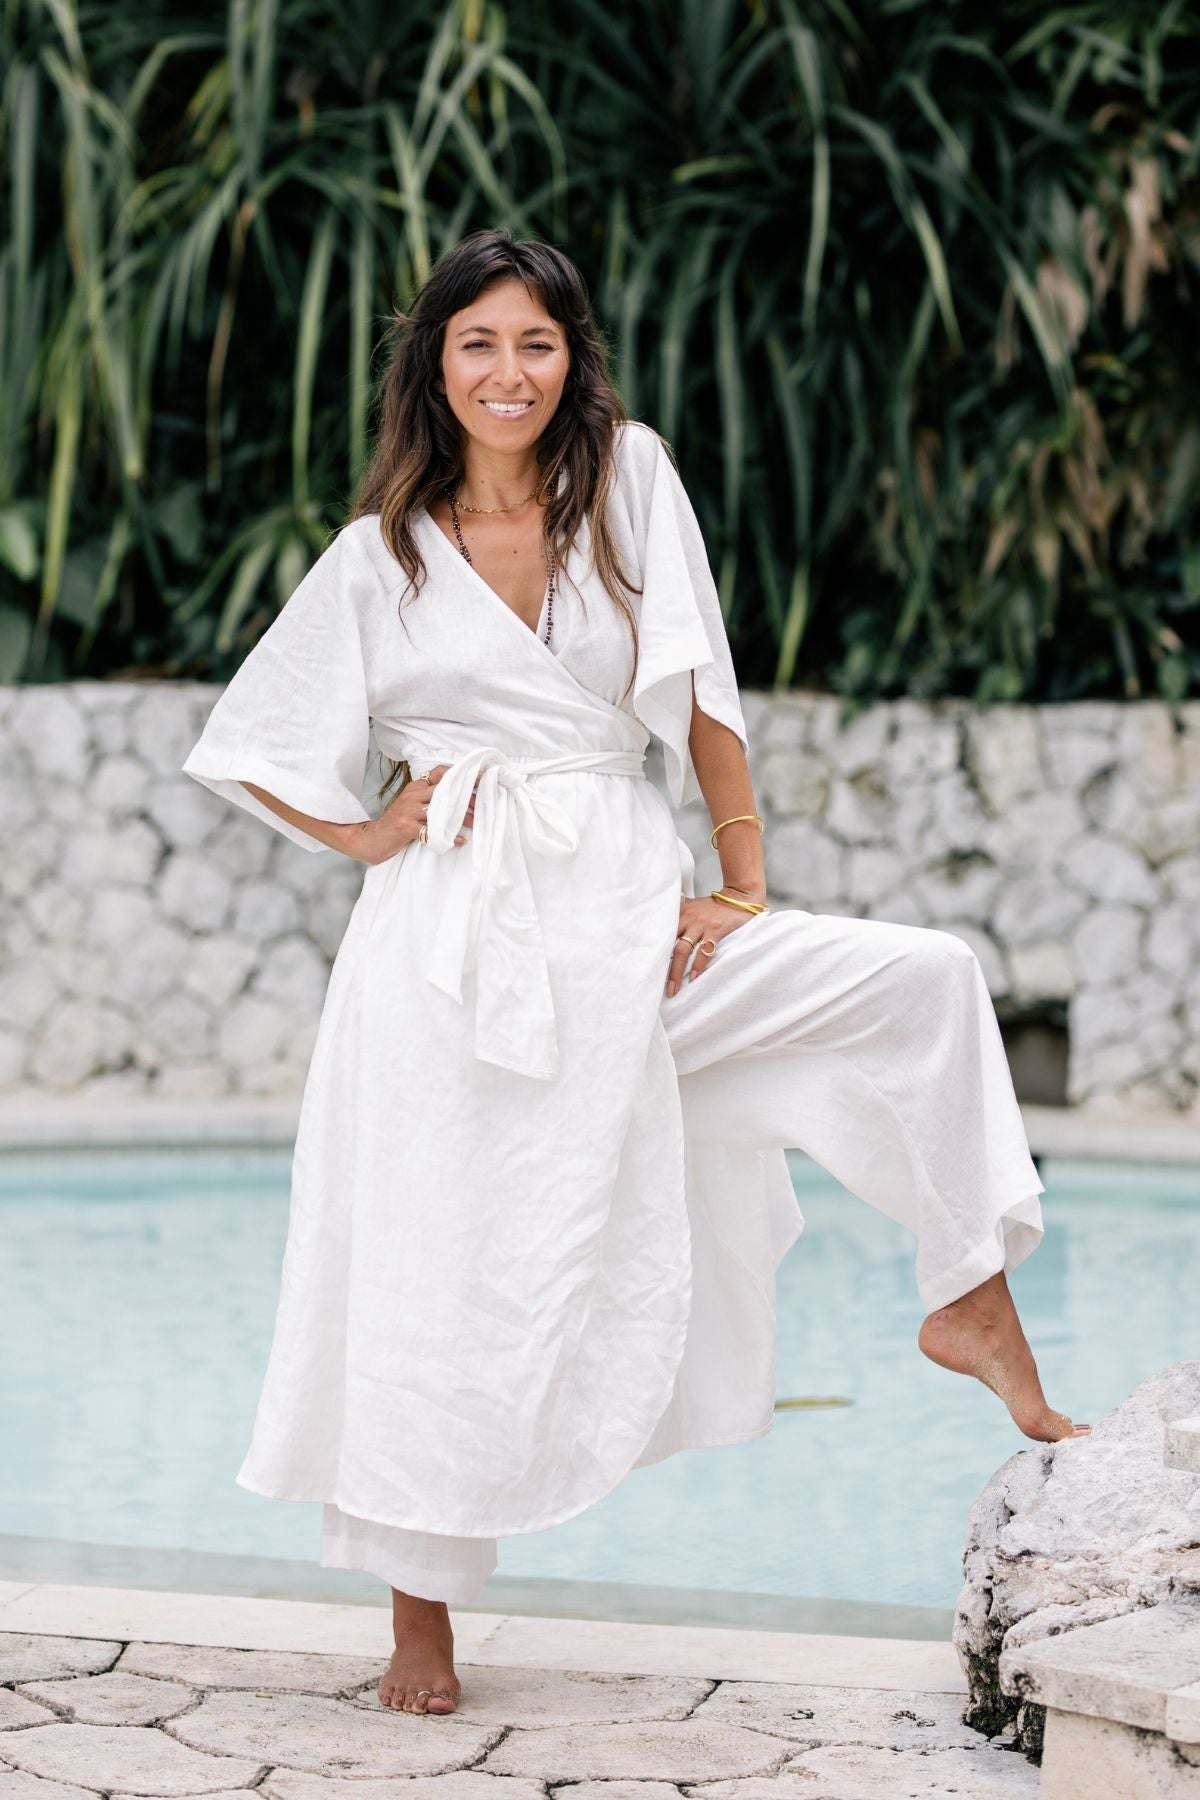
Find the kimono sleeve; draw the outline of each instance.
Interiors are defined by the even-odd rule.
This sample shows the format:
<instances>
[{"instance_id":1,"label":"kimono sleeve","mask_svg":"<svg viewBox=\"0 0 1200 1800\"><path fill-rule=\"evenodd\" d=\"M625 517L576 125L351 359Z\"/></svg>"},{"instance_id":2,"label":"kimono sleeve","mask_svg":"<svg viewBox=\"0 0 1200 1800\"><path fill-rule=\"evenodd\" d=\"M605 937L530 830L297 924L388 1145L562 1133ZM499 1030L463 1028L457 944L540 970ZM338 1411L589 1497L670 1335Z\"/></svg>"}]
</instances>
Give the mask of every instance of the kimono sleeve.
<instances>
[{"instance_id":1,"label":"kimono sleeve","mask_svg":"<svg viewBox=\"0 0 1200 1800\"><path fill-rule=\"evenodd\" d=\"M632 702L634 712L663 745L667 786L673 805L680 806L701 795L689 748L693 691L702 711L734 731L748 752L748 740L729 643L700 525L685 488L658 434L636 421L624 426L621 456L631 488L630 501L638 543L643 591L639 619L639 657Z\"/></svg>"},{"instance_id":2,"label":"kimono sleeve","mask_svg":"<svg viewBox=\"0 0 1200 1800\"><path fill-rule=\"evenodd\" d=\"M248 779L296 809L323 820L341 823L367 822L372 816L361 800L369 746L368 684L357 606L367 572L348 531L343 531L317 560L220 694L199 738L182 765L183 771L313 853L329 848L267 808L240 783Z\"/></svg>"}]
</instances>

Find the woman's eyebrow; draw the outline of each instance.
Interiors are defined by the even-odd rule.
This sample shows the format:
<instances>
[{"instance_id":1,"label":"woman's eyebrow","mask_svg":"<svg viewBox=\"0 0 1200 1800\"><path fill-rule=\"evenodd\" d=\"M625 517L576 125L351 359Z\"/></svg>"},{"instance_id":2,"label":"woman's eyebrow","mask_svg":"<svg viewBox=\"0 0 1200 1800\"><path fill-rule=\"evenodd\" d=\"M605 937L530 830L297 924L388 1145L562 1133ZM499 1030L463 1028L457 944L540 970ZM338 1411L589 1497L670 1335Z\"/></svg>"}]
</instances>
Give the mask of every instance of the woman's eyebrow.
<instances>
[{"instance_id":1,"label":"woman's eyebrow","mask_svg":"<svg viewBox=\"0 0 1200 1800\"><path fill-rule=\"evenodd\" d=\"M484 325L469 325L459 331L456 336L466 335L469 331L491 335L496 335L495 329ZM553 325L547 326L531 326L523 330L520 334L522 336L554 330Z\"/></svg>"}]
</instances>

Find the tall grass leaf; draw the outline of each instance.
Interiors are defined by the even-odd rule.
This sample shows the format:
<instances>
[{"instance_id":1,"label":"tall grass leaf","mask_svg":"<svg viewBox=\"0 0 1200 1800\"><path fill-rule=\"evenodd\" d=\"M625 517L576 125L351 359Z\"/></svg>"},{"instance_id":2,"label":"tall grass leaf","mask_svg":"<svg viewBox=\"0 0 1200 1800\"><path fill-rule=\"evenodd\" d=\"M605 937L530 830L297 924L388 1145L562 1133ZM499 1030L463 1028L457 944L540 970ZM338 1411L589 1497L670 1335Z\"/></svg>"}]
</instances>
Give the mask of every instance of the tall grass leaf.
<instances>
[{"instance_id":1,"label":"tall grass leaf","mask_svg":"<svg viewBox=\"0 0 1200 1800\"><path fill-rule=\"evenodd\" d=\"M321 343L324 312L337 225L337 214L330 207L319 220L310 248L304 284L294 371L292 439L293 493L296 511L305 511L309 503L309 474L308 463L313 413L313 386Z\"/></svg>"}]
</instances>

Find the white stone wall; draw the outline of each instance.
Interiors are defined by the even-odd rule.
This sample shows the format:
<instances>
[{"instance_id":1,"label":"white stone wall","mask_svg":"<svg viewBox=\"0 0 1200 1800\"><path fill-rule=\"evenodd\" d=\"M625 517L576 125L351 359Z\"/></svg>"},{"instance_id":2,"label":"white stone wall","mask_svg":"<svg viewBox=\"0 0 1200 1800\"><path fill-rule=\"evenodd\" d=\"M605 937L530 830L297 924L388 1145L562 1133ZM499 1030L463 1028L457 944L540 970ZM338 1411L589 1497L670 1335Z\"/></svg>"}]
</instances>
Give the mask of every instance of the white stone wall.
<instances>
[{"instance_id":1,"label":"white stone wall","mask_svg":"<svg viewBox=\"0 0 1200 1800\"><path fill-rule=\"evenodd\" d=\"M1071 1101L1080 1106L1200 1113L1200 704L1092 703L976 710L964 702L878 704L839 729L840 704L829 696L744 694L773 904L944 927L973 944L996 1001L1023 1007L1058 1001L1068 1006ZM308 853L179 772L218 691L207 684L150 681L0 688L0 792L6 824L0 873L0 1094L11 1100L25 1091L202 1096L295 1094L302 1085L331 960L365 871L334 852ZM680 829L698 855L699 892L716 879L703 811L691 808ZM380 773L374 762L363 794L368 803Z\"/></svg>"}]
</instances>

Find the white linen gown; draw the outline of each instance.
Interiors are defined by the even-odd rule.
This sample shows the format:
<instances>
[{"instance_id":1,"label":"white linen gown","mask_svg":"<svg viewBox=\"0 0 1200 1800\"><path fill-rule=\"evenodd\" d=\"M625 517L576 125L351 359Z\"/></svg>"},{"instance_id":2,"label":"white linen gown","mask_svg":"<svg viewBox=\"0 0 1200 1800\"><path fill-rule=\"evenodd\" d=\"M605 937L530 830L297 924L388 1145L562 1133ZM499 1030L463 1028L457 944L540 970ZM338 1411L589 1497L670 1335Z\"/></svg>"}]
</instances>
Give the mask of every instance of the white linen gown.
<instances>
[{"instance_id":1,"label":"white linen gown","mask_svg":"<svg viewBox=\"0 0 1200 1800\"><path fill-rule=\"evenodd\" d=\"M611 520L625 564L640 576L638 674L630 697L631 634L590 564L587 526L557 580L552 646L486 584L423 508L413 518L428 577L415 598L372 516L347 525L316 563L220 696L183 770L314 853L327 848L259 804L244 779L321 820L360 822L369 739L419 772L449 762L429 807L429 839L368 868L333 967L306 1082L293 1157L289 1225L271 1352L239 1485L270 1498L323 1502L321 1563L367 1569L405 1591L460 1603L477 1598L502 1534L535 1531L579 1514L637 1467L687 1448L744 1442L770 1431L774 1416L775 1269L804 1227L783 1152L804 1149L855 1193L915 1233L918 1294L927 1312L1024 1259L1042 1238L1040 1194L990 997L973 951L944 931L783 909L745 919L697 980L664 997L682 892L693 893L693 862L642 763L651 732L661 741L672 804L700 794L688 748L692 697L748 744L729 647L698 521L658 434L634 422L618 426ZM453 845L476 781L474 828Z\"/></svg>"}]
</instances>

